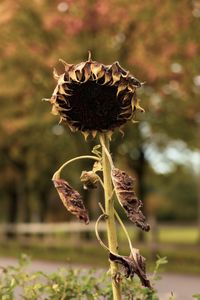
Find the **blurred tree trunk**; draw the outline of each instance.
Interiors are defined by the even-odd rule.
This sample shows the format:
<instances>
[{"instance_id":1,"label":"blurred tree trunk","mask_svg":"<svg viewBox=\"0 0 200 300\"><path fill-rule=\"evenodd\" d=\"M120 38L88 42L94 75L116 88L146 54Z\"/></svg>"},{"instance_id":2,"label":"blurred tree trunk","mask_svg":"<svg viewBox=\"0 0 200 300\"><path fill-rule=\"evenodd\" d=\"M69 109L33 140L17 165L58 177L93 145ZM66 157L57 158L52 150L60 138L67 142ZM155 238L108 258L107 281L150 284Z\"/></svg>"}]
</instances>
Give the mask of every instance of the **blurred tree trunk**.
<instances>
[{"instance_id":1,"label":"blurred tree trunk","mask_svg":"<svg viewBox=\"0 0 200 300\"><path fill-rule=\"evenodd\" d=\"M17 183L15 179L11 185L12 189L11 187L8 191L8 220L7 218L8 223L14 224L17 223L18 212L19 202ZM13 232L7 232L6 235L9 238L13 238L17 235Z\"/></svg>"},{"instance_id":2,"label":"blurred tree trunk","mask_svg":"<svg viewBox=\"0 0 200 300\"><path fill-rule=\"evenodd\" d=\"M146 218L146 213L145 196L145 185L144 181L145 169L145 164L146 164L144 151L142 147L139 147L138 151L139 151L138 163L136 169L135 167L136 174L137 172L138 186L138 198L142 200L143 204L143 206L142 210ZM139 242L144 242L145 238L144 233L142 230L139 230L138 233L138 237L137 237Z\"/></svg>"},{"instance_id":3,"label":"blurred tree trunk","mask_svg":"<svg viewBox=\"0 0 200 300\"><path fill-rule=\"evenodd\" d=\"M137 157L138 158L134 160L130 157L128 157L128 163L135 172L136 173L137 183L137 191L136 193L138 198L142 200L143 205L142 210L146 218L147 216L147 212L145 200L145 181L144 181L146 169L146 163L144 150L142 146L142 145L137 148L138 153ZM144 242L145 238L144 232L142 230L138 230L138 234L137 239L139 242Z\"/></svg>"},{"instance_id":4,"label":"blurred tree trunk","mask_svg":"<svg viewBox=\"0 0 200 300\"><path fill-rule=\"evenodd\" d=\"M48 210L48 201L49 195L46 190L42 190L44 191L40 191L39 195L38 193L38 198L40 202L39 213L39 221L42 223L44 223L46 219L46 217Z\"/></svg>"},{"instance_id":5,"label":"blurred tree trunk","mask_svg":"<svg viewBox=\"0 0 200 300\"><path fill-rule=\"evenodd\" d=\"M18 208L19 202L17 188L16 184L15 182L9 192L9 205L8 218L8 222L11 223L15 223L17 222Z\"/></svg>"},{"instance_id":6,"label":"blurred tree trunk","mask_svg":"<svg viewBox=\"0 0 200 300\"><path fill-rule=\"evenodd\" d=\"M30 191L28 187L26 186L28 185L24 186L23 201L23 205L24 205L23 209L24 215L24 222L27 223L31 222L31 214L30 199Z\"/></svg>"},{"instance_id":7,"label":"blurred tree trunk","mask_svg":"<svg viewBox=\"0 0 200 300\"><path fill-rule=\"evenodd\" d=\"M197 242L200 247L200 154L197 156L199 157L198 166L198 172L196 176L197 192L197 220L198 234L198 238Z\"/></svg>"},{"instance_id":8,"label":"blurred tree trunk","mask_svg":"<svg viewBox=\"0 0 200 300\"><path fill-rule=\"evenodd\" d=\"M152 259L155 260L158 252L159 235L158 225L157 220L155 214L153 214L149 216L149 221L151 225L151 235L150 246Z\"/></svg>"},{"instance_id":9,"label":"blurred tree trunk","mask_svg":"<svg viewBox=\"0 0 200 300\"><path fill-rule=\"evenodd\" d=\"M200 177L199 175L198 186L198 200L197 198L198 204L198 218L197 222L198 230L198 244L200 247Z\"/></svg>"}]
</instances>

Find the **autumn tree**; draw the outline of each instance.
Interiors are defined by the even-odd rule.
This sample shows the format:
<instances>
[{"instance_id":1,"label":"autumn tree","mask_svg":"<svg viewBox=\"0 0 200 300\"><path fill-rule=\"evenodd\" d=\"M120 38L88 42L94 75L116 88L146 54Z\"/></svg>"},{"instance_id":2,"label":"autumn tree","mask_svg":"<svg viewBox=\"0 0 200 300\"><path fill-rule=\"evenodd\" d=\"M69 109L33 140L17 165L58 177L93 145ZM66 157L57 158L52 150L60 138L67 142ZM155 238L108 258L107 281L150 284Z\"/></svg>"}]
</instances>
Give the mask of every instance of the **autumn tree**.
<instances>
[{"instance_id":1,"label":"autumn tree","mask_svg":"<svg viewBox=\"0 0 200 300\"><path fill-rule=\"evenodd\" d=\"M0 65L2 70L0 75L1 85L0 93L1 109L0 141L1 161L1 193L4 204L9 203L9 221L14 222L19 218L27 221L35 219L44 220L48 207L48 201L52 196L51 177L56 165L74 153L79 154L79 150L84 144L81 137L75 137L70 133L63 138L62 132L63 128L58 126L55 120L49 116L49 106L42 105L40 99L50 96L54 84L51 74L53 67L62 72L62 65L58 63L59 57L69 62L76 62L86 57L90 48L93 59L109 64L115 60L119 60L120 64L131 71L138 78L146 82L141 91L142 104L146 111L145 119L139 114L140 123L127 127L125 138L125 146L121 146L117 134L114 139L116 152L124 154L127 164L133 169L138 180L138 189L141 198L145 198L146 189L145 176L149 160L147 149L152 144L163 150L172 140L182 140L192 149L198 149L200 80L199 75L199 21L200 9L199 2L177 1L137 1L131 2L127 0L95 1L84 0L63 2L46 0L42 1L35 0L30 3L24 0L12 1L3 0L0 5L1 43L0 47L1 59Z\"/></svg>"}]
</instances>

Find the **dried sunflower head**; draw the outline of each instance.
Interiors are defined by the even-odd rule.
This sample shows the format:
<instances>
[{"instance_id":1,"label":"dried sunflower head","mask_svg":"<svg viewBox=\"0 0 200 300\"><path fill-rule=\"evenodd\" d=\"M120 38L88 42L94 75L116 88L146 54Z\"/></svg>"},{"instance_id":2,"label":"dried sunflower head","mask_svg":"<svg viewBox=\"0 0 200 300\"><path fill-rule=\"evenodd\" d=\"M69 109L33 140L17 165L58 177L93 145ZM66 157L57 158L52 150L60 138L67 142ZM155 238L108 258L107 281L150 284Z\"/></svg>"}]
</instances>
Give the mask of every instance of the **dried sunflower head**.
<instances>
[{"instance_id":1,"label":"dried sunflower head","mask_svg":"<svg viewBox=\"0 0 200 300\"><path fill-rule=\"evenodd\" d=\"M60 115L61 120L69 126L72 131L81 131L86 137L90 132L94 137L97 132L111 132L116 128L120 127L129 120L132 120L135 109L144 110L139 106L139 102L136 95L136 89L141 87L141 83L120 66L118 62L115 62L111 65L105 65L91 60L90 53L87 62L82 62L78 64L68 64L63 61L65 68L64 74L58 75L55 70L54 76L57 81L57 85L50 100L51 104L53 105L52 112L57 115Z\"/></svg>"}]
</instances>

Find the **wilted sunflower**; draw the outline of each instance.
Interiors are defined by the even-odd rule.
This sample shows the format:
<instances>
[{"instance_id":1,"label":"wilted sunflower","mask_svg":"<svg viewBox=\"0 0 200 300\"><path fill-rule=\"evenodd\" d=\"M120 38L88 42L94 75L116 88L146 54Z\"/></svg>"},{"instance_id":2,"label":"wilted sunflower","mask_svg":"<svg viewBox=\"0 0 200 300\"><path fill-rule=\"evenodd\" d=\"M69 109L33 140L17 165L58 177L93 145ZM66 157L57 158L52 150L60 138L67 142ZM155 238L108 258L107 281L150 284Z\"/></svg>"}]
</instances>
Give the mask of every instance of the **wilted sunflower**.
<instances>
[{"instance_id":1,"label":"wilted sunflower","mask_svg":"<svg viewBox=\"0 0 200 300\"><path fill-rule=\"evenodd\" d=\"M86 137L90 132L94 137L97 132L104 132L113 131L115 128L120 127L129 120L132 120L135 109L144 110L139 106L139 102L136 95L136 88L141 87L141 83L120 66L118 62L115 62L111 65L105 65L91 60L91 56L89 52L89 57L87 61L75 65L73 64L68 64L61 60L65 67L65 72L59 76L55 70L54 73L54 77L58 82L56 87L50 100L53 106L52 112L57 115L60 115L62 121L68 125L72 131L81 131Z\"/></svg>"}]
</instances>

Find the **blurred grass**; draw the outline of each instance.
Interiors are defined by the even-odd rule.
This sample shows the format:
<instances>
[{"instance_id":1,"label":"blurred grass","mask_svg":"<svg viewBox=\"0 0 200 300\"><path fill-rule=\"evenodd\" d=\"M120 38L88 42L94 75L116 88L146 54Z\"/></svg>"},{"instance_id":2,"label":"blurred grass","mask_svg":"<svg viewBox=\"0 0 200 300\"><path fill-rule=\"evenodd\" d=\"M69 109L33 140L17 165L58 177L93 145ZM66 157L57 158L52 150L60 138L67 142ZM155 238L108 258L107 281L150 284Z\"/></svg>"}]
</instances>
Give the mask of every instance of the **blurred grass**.
<instances>
[{"instance_id":1,"label":"blurred grass","mask_svg":"<svg viewBox=\"0 0 200 300\"><path fill-rule=\"evenodd\" d=\"M93 233L91 234L91 240L87 240L80 234L75 234L72 236L64 234L48 237L21 237L18 239L1 239L0 248L0 257L13 257L17 258L23 252L29 255L34 259L48 260L53 261L59 261L64 263L96 267L108 267L108 254L98 243ZM144 234L148 237L146 243L136 244L136 230L129 230L134 246L140 249L142 255L147 258L147 265L149 272L153 269L157 254L162 257L166 256L168 260L168 264L163 268L167 272L171 272L189 274L200 274L200 249L197 244L198 232L195 227L173 226L175 227L165 226L160 228L158 235L160 243L152 245L150 241L150 234ZM119 238L120 252L121 253L128 256L129 252L127 242L119 231L120 240Z\"/></svg>"},{"instance_id":2,"label":"blurred grass","mask_svg":"<svg viewBox=\"0 0 200 300\"><path fill-rule=\"evenodd\" d=\"M167 243L174 243L189 244L193 244L197 243L198 237L198 231L197 227L193 226L189 227L183 226L175 226L171 227L169 226L165 226L160 228L158 237L160 242Z\"/></svg>"},{"instance_id":3,"label":"blurred grass","mask_svg":"<svg viewBox=\"0 0 200 300\"><path fill-rule=\"evenodd\" d=\"M17 258L23 252L29 255L34 259L38 259L42 260L63 262L63 264L69 264L104 268L108 267L108 255L98 244L94 243L85 243L81 245L70 245L67 247L47 247L41 243L37 245L23 245L19 243L13 241L6 244L1 244L0 251L0 257L13 257ZM167 255L168 263L164 268L164 272L170 272L190 274L200 274L200 257L199 252L195 249L181 248L181 250L173 248L167 249L160 249L156 252L162 257ZM154 268L155 258L153 259L151 255L150 251L144 244L140 249L141 254L147 258L147 267L150 272ZM129 250L124 248L123 252L128 254Z\"/></svg>"},{"instance_id":4,"label":"blurred grass","mask_svg":"<svg viewBox=\"0 0 200 300\"><path fill-rule=\"evenodd\" d=\"M198 229L196 226L176 225L171 226L169 225L159 225L157 231L157 238L159 242L159 243L178 244L193 245L197 244L199 236L198 235ZM129 224L128 228L132 240L135 241L138 234L139 229L132 229ZM149 242L151 242L152 238L152 230L147 233L145 233L145 239ZM123 233L120 229L120 233L119 235L120 239L125 240L125 238Z\"/></svg>"}]
</instances>

